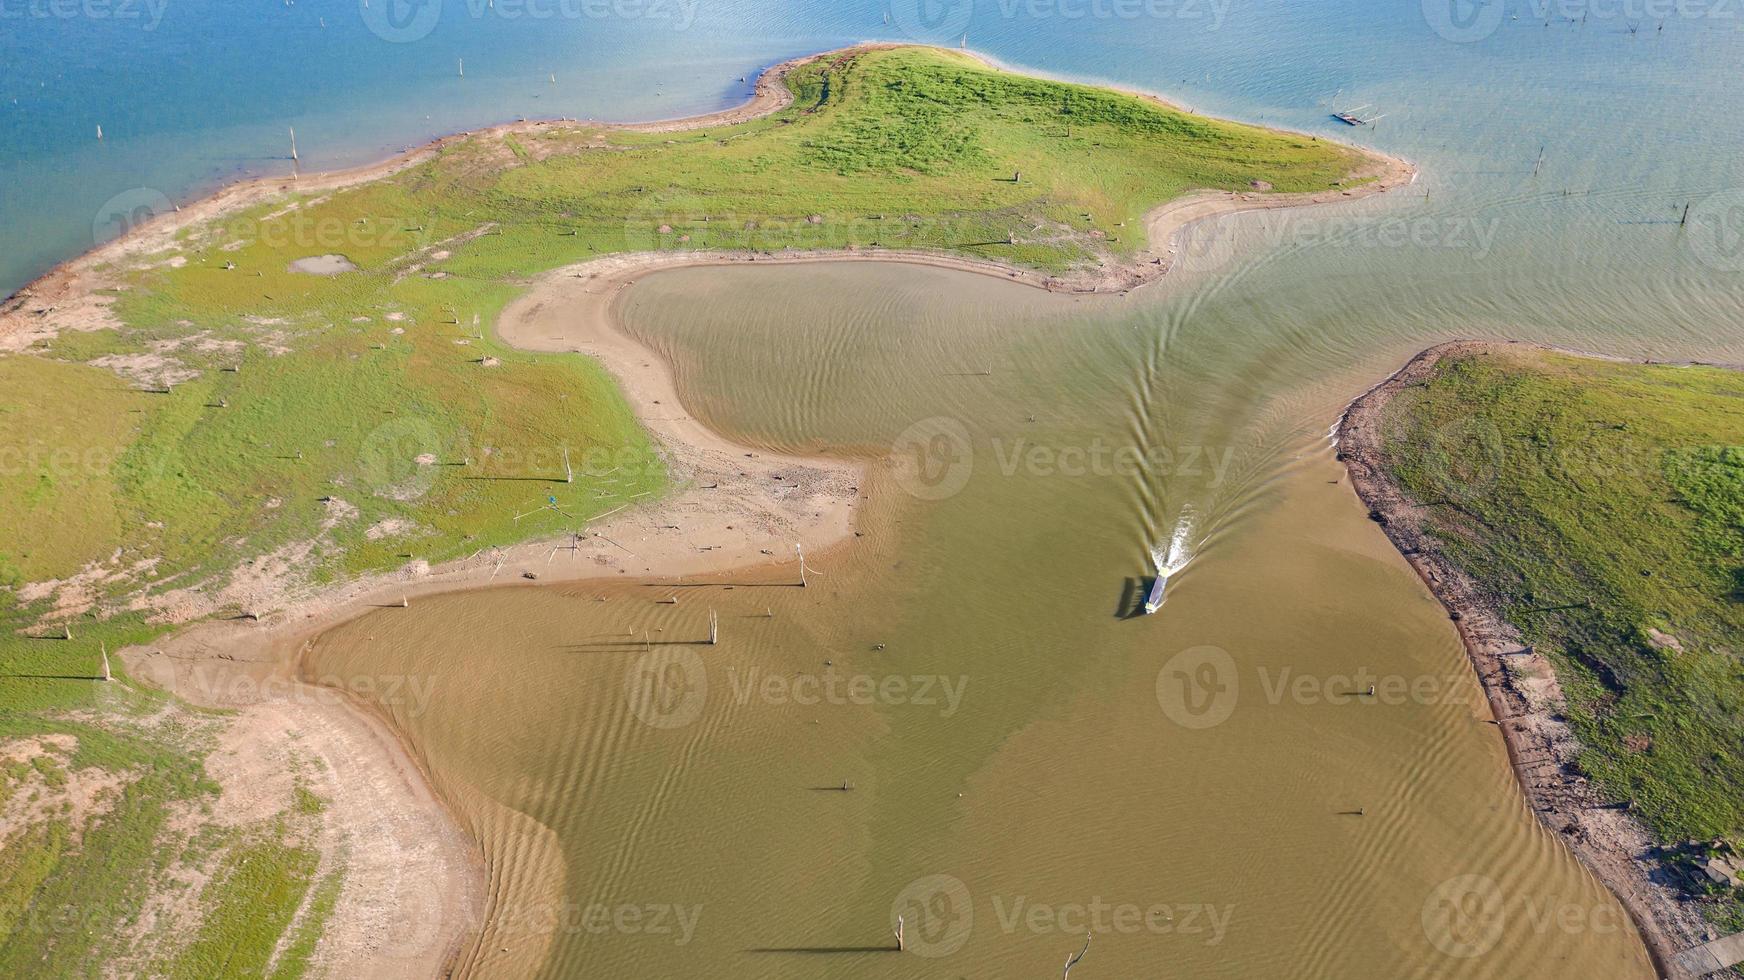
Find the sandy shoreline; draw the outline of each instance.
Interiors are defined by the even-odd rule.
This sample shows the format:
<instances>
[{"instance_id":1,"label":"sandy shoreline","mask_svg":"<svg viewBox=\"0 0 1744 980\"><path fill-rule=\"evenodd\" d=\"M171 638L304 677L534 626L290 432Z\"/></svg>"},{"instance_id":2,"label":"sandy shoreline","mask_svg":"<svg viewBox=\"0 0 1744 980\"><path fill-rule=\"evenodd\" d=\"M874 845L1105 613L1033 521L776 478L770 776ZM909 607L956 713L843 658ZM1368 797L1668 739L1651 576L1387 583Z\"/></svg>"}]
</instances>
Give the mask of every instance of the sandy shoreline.
<instances>
[{"instance_id":1,"label":"sandy shoreline","mask_svg":"<svg viewBox=\"0 0 1744 980\"><path fill-rule=\"evenodd\" d=\"M388 852L394 868L375 860L349 881L317 956L334 972L376 976L429 976L476 965L492 882L477 845L435 793L415 749L370 709L296 682L301 652L322 631L381 607L441 592L496 586L545 584L602 577L674 578L790 562L796 542L815 553L851 539L868 464L855 461L770 455L733 443L683 412L670 367L612 323L615 300L637 277L663 268L765 261L904 261L962 270L1053 291L1124 292L1161 278L1173 267L1175 235L1195 222L1239 211L1330 202L1380 193L1415 179L1409 163L1364 150L1370 160L1361 185L1304 195L1204 192L1165 203L1145 216L1148 249L1092 272L1061 276L943 253L877 250L759 253L664 252L616 255L545 273L503 313L497 328L504 341L526 350L596 356L613 373L638 417L663 448L676 489L668 498L611 516L576 536L530 542L435 566L418 563L303 595L285 596L263 620L200 621L157 644L124 652L131 672L199 703L241 707L244 738L281 739L293 723L305 748L332 761L333 818L378 836L353 850ZM103 269L119 260L162 250L185 228L293 193L324 192L380 179L427 161L453 143L473 138L574 126L653 132L732 124L776 112L792 102L784 76L798 65L876 44L784 61L764 72L746 104L706 116L636 124L521 122L446 136L375 164L333 172L245 181L164 215L51 271L0 303L0 348L22 349L31 339L107 316ZM417 950L382 940L382 927L411 921L428 940Z\"/></svg>"},{"instance_id":2,"label":"sandy shoreline","mask_svg":"<svg viewBox=\"0 0 1744 980\"><path fill-rule=\"evenodd\" d=\"M1393 395L1424 380L1443 357L1510 347L1498 342L1458 341L1434 346L1416 355L1400 370L1353 401L1337 426L1339 453L1350 474L1355 492L1391 541L1449 613L1483 685L1518 781L1535 815L1562 840L1619 900L1635 923L1661 976L1675 978L1696 977L1691 958L1711 926L1677 899L1675 893L1651 880L1651 866L1639 859L1654 843L1647 833L1625 810L1613 808L1584 778L1571 776L1580 747L1563 714L1566 706L1552 663L1542 654L1528 649L1516 629L1482 598L1482 590L1424 534L1424 510L1404 495L1385 473L1381 455L1383 409ZM1540 345L1525 346L1591 357L1604 356Z\"/></svg>"}]
</instances>

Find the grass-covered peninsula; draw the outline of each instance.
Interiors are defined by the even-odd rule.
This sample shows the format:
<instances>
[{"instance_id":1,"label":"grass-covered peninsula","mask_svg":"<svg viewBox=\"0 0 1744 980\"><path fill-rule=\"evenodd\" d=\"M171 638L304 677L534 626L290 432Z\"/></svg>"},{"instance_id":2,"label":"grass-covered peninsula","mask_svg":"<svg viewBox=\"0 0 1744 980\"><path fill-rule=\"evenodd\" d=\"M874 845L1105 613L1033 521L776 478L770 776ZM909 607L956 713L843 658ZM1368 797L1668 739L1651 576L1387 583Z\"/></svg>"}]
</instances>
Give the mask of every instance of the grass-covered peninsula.
<instances>
[{"instance_id":1,"label":"grass-covered peninsula","mask_svg":"<svg viewBox=\"0 0 1744 980\"><path fill-rule=\"evenodd\" d=\"M199 618L271 618L291 598L367 573L466 556L565 529L663 493L670 481L659 454L600 366L587 358L527 354L499 342L491 328L500 310L542 272L612 253L879 249L999 263L1070 286L1097 286L1111 270L1165 265L1162 244L1146 241L1145 214L1190 192L1338 195L1376 180L1391 164L1328 141L1194 116L1138 95L1020 76L950 51L864 48L795 62L765 79L761 108L683 124L619 127L573 123L527 124L451 138L369 174L277 181L165 216L0 305L0 859L0 973L84 977L118 966L164 976L300 976L345 880L345 860L321 849L319 771L293 750L275 764L288 800L245 815L230 813L212 762L228 718L131 683L118 658L105 684L101 656Z\"/></svg>"},{"instance_id":2,"label":"grass-covered peninsula","mask_svg":"<svg viewBox=\"0 0 1744 980\"><path fill-rule=\"evenodd\" d=\"M1389 391L1350 451L1388 484L1364 489L1392 536L1433 574L1431 583L1457 611L1495 611L1517 636L1488 635L1481 615L1461 617L1468 642L1494 653L1492 676L1521 698L1520 719L1507 719L1508 731L1528 735L1518 754L1548 785L1575 786L1573 800L1550 791L1530 795L1551 813L1608 805L1624 805L1660 847L1656 859L1668 877L1726 932L1744 928L1744 889L1737 886L1744 833L1744 590L1744 373L1719 367L1637 364L1512 345L1456 345L1412 364L1408 381ZM1531 666L1536 657L1547 657L1565 708L1541 699L1550 683ZM1529 741L1565 718L1574 743ZM1543 767L1540 748L1569 768ZM1581 795L1582 778L1597 792Z\"/></svg>"}]
</instances>

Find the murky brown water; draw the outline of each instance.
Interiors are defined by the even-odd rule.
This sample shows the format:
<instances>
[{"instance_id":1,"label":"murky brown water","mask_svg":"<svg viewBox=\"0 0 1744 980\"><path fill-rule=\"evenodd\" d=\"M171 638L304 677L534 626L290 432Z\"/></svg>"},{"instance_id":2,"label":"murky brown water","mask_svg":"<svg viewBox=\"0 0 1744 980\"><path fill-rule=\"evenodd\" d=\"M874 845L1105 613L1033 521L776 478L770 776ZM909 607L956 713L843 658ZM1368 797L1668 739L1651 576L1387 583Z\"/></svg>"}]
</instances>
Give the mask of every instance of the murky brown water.
<instances>
[{"instance_id":1,"label":"murky brown water","mask_svg":"<svg viewBox=\"0 0 1744 980\"><path fill-rule=\"evenodd\" d=\"M861 539L816 561L808 589L781 568L671 587L631 583L461 593L363 619L324 636L307 658L308 673L422 677L430 696L386 704L491 856L496 922L468 966L482 977L540 960L548 977L1050 977L1095 932L1076 977L1647 977L1647 958L1618 906L1525 808L1455 631L1353 498L1324 434L1344 402L1436 337L1422 328L1366 342L1325 343L1310 331L1226 301L1214 331L1180 329L1204 299L1189 288L1129 300L1071 301L968 276L891 265L679 271L648 278L625 304L632 329L675 362L689 409L741 439L770 448L924 456L925 474L886 468L873 480ZM1131 617L1155 554L1175 569L1159 615ZM721 615L721 644L701 645L711 608ZM909 952L887 951L900 913Z\"/></svg>"}]
</instances>

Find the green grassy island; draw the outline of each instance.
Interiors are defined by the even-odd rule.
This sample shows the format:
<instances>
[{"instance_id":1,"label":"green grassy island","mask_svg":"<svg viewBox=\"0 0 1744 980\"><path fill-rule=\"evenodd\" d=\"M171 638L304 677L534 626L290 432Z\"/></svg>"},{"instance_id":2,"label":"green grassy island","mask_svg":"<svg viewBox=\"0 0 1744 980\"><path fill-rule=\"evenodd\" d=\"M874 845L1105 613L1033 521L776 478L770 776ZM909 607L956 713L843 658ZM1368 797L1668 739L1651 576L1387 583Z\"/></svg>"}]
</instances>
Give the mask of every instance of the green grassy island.
<instances>
[{"instance_id":1,"label":"green grassy island","mask_svg":"<svg viewBox=\"0 0 1744 980\"><path fill-rule=\"evenodd\" d=\"M1396 541L1449 561L1455 574L1438 577L1436 589L1456 609L1493 610L1519 633L1514 646L1548 657L1566 705L1566 722L1578 741L1563 760L1596 788L1596 805L1625 804L1658 844L1660 866L1723 932L1744 929L1744 889L1726 881L1726 868L1744 868L1736 848L1744 841L1744 677L1739 644L1744 635L1744 373L1720 367L1637 364L1510 345L1450 345L1428 365L1414 361L1410 380L1387 394L1368 445L1375 465L1400 496L1364 490ZM1535 681L1527 659L1503 650L1496 676L1529 695ZM1469 644L1487 641L1468 614L1461 621Z\"/></svg>"}]
</instances>

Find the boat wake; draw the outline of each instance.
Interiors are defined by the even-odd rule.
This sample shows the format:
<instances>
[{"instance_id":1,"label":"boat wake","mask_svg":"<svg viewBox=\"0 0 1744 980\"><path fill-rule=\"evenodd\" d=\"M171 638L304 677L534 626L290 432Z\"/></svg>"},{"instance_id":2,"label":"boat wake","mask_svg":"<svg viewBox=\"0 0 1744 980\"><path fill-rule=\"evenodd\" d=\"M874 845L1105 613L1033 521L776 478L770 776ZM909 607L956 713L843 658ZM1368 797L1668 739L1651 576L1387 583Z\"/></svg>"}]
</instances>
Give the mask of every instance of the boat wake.
<instances>
[{"instance_id":1,"label":"boat wake","mask_svg":"<svg viewBox=\"0 0 1744 980\"><path fill-rule=\"evenodd\" d=\"M1192 536L1195 525L1195 516L1192 506L1184 506L1168 544L1153 547L1151 555L1157 574L1156 578L1145 601L1144 611L1147 615L1156 612L1163 603L1167 581L1174 575L1186 567L1194 555Z\"/></svg>"}]
</instances>

